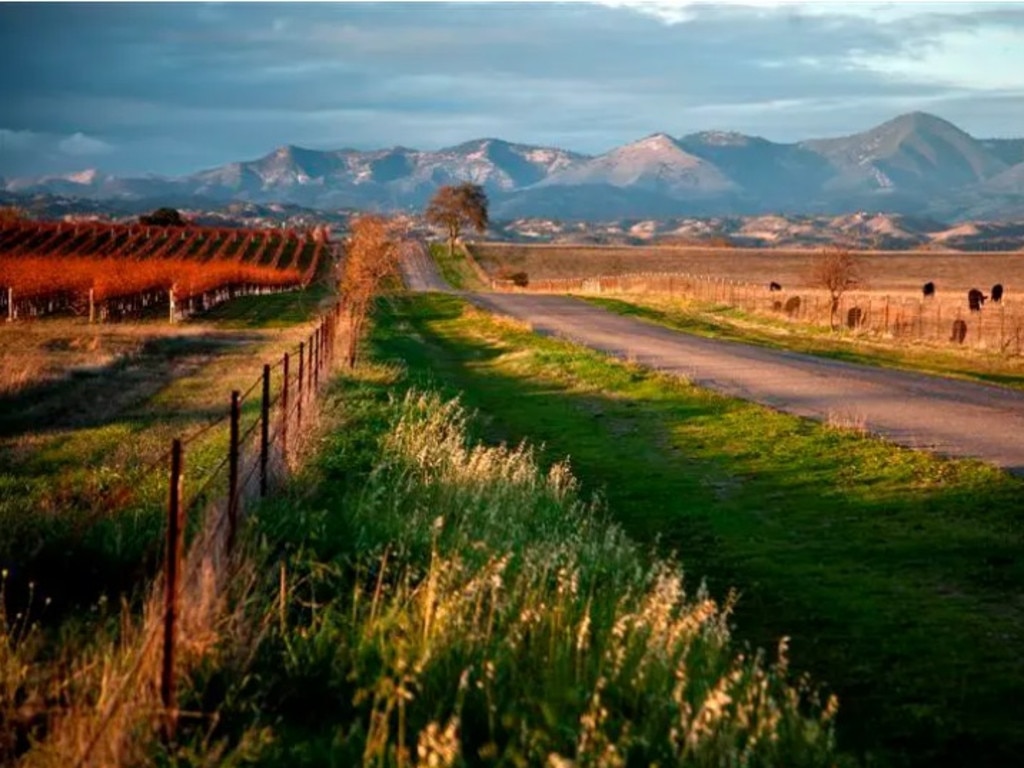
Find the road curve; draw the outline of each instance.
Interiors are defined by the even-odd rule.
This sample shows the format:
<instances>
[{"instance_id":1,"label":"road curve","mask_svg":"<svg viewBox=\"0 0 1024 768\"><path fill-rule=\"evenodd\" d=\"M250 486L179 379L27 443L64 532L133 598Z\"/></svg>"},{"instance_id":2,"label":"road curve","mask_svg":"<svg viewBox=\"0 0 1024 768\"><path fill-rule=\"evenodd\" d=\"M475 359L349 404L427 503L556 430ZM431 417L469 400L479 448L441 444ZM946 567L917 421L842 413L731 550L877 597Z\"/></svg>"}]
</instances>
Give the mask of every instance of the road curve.
<instances>
[{"instance_id":1,"label":"road curve","mask_svg":"<svg viewBox=\"0 0 1024 768\"><path fill-rule=\"evenodd\" d=\"M685 378L702 387L811 419L858 426L901 445L950 456L978 458L1024 476L1024 392L976 383L842 362L735 342L698 337L618 315L570 297L544 295L459 292L465 298L485 310L529 322L536 332L564 338L603 352ZM421 244L403 259L403 273L410 290L450 290Z\"/></svg>"}]
</instances>

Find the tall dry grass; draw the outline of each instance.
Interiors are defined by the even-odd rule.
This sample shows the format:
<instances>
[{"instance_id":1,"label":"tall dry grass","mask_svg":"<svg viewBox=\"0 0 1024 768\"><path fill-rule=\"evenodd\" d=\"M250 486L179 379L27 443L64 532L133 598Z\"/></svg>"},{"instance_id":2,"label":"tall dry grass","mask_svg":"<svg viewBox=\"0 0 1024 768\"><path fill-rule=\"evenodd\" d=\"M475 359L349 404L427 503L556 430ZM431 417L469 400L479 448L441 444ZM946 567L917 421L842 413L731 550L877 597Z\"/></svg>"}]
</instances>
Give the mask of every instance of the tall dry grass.
<instances>
[{"instance_id":1,"label":"tall dry grass","mask_svg":"<svg viewBox=\"0 0 1024 768\"><path fill-rule=\"evenodd\" d=\"M373 451L370 472L342 509L281 510L282 518L264 520L268 537L292 551L282 569L269 632L256 669L247 672L272 690L263 699L265 720L320 724L331 735L319 758L340 764L429 766L479 764L614 766L630 764L824 765L833 761L834 698L822 704L806 681L790 678L782 639L775 659L733 647L728 626L733 597L718 602L700 585L688 585L677 562L649 557L608 520L599 503L583 499L566 462L542 471L530 446L486 446L468 440L469 415L457 401L444 402L435 394L413 393L391 403L395 421ZM310 752L307 748L280 742L266 761L284 764Z\"/></svg>"}]
</instances>

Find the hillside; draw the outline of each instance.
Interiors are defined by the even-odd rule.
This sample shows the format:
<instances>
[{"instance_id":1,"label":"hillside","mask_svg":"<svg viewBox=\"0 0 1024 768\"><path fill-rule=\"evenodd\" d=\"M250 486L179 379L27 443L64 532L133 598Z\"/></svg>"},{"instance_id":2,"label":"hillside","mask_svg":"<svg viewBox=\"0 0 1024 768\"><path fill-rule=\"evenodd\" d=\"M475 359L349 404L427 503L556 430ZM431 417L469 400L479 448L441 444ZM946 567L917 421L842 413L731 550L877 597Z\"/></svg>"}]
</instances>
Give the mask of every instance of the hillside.
<instances>
[{"instance_id":1,"label":"hillside","mask_svg":"<svg viewBox=\"0 0 1024 768\"><path fill-rule=\"evenodd\" d=\"M254 160L239 161L180 177L121 178L92 169L57 176L0 179L0 190L25 194L54 194L98 200L178 202L194 199L293 204L325 211L347 208L419 210L439 185L466 181L482 185L490 196L494 218L535 217L594 221L627 217L728 216L774 213L836 215L868 211L951 219L1024 217L1021 177L1024 173L1024 138L978 139L937 116L917 112L900 116L863 132L787 144L729 131L707 131L678 137L660 132L592 156L552 147L512 143L496 138L479 139L432 151L408 148L319 150L286 145Z\"/></svg>"}]
</instances>

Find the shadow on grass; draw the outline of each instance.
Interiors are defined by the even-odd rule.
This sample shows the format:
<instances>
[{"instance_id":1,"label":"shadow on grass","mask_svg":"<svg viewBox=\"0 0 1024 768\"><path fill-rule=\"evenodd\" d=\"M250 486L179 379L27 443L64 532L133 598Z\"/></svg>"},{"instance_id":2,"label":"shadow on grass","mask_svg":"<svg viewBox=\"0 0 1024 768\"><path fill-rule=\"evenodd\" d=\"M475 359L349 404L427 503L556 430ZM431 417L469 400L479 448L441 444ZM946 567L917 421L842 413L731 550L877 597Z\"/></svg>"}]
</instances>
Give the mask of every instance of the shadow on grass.
<instances>
[{"instance_id":1,"label":"shadow on grass","mask_svg":"<svg viewBox=\"0 0 1024 768\"><path fill-rule=\"evenodd\" d=\"M543 443L542 459L549 463L567 456L586 489L603 495L615 517L634 538L680 554L693 579L704 577L717 598L733 586L740 590L736 637L771 649L782 636L791 636L793 665L828 683L840 696L840 744L873 765L1010 765L1024 746L1024 726L1016 715L1015 702L1024 684L1024 660L1017 651L1024 629L1019 593L1024 582L1019 515L1020 481L979 463L945 461L707 393L664 377L513 328L462 316L464 304L451 297L426 296L392 301L376 328L372 345L377 359L405 361L409 385L440 389L481 411L485 440Z\"/></svg>"},{"instance_id":2,"label":"shadow on grass","mask_svg":"<svg viewBox=\"0 0 1024 768\"><path fill-rule=\"evenodd\" d=\"M195 322L214 323L226 328L277 328L288 327L315 320L333 294L332 288L324 282L317 282L303 290L258 296L241 297L220 305L194 318Z\"/></svg>"},{"instance_id":3,"label":"shadow on grass","mask_svg":"<svg viewBox=\"0 0 1024 768\"><path fill-rule=\"evenodd\" d=\"M260 340L257 336L234 334L230 336L206 336L186 335L153 339L145 343L138 354L116 360L107 365L73 372L66 378L29 387L9 396L0 396L0 438L11 438L30 433L36 435L62 430L102 426L121 417L125 410L144 401L180 376L182 363L190 359L211 357L228 348Z\"/></svg>"}]
</instances>

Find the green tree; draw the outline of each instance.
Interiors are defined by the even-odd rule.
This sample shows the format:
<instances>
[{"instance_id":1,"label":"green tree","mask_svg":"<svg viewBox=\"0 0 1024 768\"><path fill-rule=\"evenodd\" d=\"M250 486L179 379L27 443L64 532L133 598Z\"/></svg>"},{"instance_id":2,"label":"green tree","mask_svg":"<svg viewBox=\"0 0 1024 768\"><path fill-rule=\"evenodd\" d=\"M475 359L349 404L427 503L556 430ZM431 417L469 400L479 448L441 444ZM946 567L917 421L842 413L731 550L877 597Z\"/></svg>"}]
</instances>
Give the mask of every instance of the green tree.
<instances>
[{"instance_id":1,"label":"green tree","mask_svg":"<svg viewBox=\"0 0 1024 768\"><path fill-rule=\"evenodd\" d=\"M449 185L440 187L431 199L425 213L427 223L444 229L447 235L450 256L454 256L454 245L465 227L472 227L481 234L486 231L488 224L488 200L486 194L481 186L466 182L456 186Z\"/></svg>"}]
</instances>

